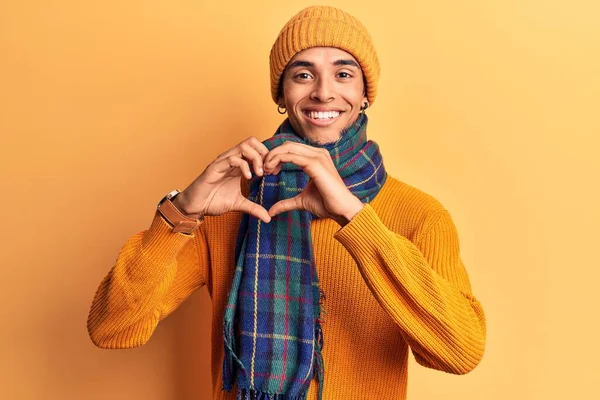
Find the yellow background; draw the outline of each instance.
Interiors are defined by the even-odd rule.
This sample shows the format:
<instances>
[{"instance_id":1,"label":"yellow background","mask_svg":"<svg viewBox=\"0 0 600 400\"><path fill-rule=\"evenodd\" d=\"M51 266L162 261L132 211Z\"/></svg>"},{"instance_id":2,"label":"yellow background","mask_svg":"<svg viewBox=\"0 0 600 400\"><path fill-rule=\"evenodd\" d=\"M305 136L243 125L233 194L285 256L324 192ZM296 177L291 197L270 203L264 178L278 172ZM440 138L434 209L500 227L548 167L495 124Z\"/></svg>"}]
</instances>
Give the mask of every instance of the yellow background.
<instances>
[{"instance_id":1,"label":"yellow background","mask_svg":"<svg viewBox=\"0 0 600 400\"><path fill-rule=\"evenodd\" d=\"M282 120L269 96L268 54L282 25L309 1L224 2L192 1L3 1L0 6L0 72L1 264L0 397L4 399L209 399L209 298L205 288L195 294L158 327L149 343L139 349L116 351L96 349L87 336L86 319L93 293L129 236L149 226L158 200L174 188L183 189L220 153L251 135L267 139ZM380 144L390 174L435 196L451 211L460 235L462 254L476 296L483 303L488 320L488 344L482 363L468 375L456 376L418 366L410 357L408 399L599 399L600 353L598 344L599 212L600 6L594 0L396 1L329 1L358 17L370 31L382 62L379 95L369 112L369 136Z\"/></svg>"}]
</instances>

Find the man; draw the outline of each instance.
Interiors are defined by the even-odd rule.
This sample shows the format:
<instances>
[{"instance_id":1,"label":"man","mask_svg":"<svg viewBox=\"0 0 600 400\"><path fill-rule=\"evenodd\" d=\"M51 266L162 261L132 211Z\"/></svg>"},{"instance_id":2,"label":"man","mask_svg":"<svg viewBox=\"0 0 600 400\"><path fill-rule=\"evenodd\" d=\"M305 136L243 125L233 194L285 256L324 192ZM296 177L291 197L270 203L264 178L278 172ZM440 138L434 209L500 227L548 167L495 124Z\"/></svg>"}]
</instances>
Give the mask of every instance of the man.
<instances>
[{"instance_id":1,"label":"man","mask_svg":"<svg viewBox=\"0 0 600 400\"><path fill-rule=\"evenodd\" d=\"M88 330L92 341L101 348L130 348L145 344L158 324L199 287L207 284L212 300L212 370L214 399L405 399L409 347L419 365L454 374L466 374L477 366L485 352L486 326L483 308L472 292L469 279L460 257L458 236L448 210L431 196L388 175L376 143L366 139L366 108L375 101L379 66L369 34L357 19L334 7L313 6L300 11L282 29L270 52L271 94L280 112L289 114L272 137L262 142L252 136L220 155L182 192L175 190L161 200L149 229L133 235L124 245L114 266L98 287L89 315Z\"/></svg>"}]
</instances>

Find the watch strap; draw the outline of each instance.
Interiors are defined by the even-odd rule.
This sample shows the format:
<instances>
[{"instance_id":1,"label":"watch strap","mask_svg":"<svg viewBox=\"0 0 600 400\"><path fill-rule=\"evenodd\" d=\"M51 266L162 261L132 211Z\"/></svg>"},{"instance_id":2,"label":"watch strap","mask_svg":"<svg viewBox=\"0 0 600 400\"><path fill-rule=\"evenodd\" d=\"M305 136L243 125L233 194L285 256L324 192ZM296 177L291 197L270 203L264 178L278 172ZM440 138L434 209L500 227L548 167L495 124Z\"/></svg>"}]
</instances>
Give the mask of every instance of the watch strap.
<instances>
[{"instance_id":1,"label":"watch strap","mask_svg":"<svg viewBox=\"0 0 600 400\"><path fill-rule=\"evenodd\" d=\"M189 234L198 229L203 219L203 216L198 219L189 217L182 213L172 202L169 198L165 198L158 205L157 209L172 227L172 232L179 232Z\"/></svg>"}]
</instances>

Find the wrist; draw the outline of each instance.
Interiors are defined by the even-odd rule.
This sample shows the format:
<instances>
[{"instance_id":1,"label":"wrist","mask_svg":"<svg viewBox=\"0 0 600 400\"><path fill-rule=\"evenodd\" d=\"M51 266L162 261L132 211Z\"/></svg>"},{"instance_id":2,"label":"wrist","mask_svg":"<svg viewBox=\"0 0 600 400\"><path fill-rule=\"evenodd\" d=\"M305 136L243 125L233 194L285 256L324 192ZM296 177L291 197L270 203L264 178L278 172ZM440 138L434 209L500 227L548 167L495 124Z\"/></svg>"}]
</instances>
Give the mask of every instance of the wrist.
<instances>
[{"instance_id":1,"label":"wrist","mask_svg":"<svg viewBox=\"0 0 600 400\"><path fill-rule=\"evenodd\" d=\"M356 201L352 201L352 205L340 215L333 218L336 222L343 227L353 219L355 215L356 215L363 209L364 205L358 198L353 196Z\"/></svg>"},{"instance_id":2,"label":"wrist","mask_svg":"<svg viewBox=\"0 0 600 400\"><path fill-rule=\"evenodd\" d=\"M157 205L157 210L171 227L171 232L187 234L189 235L199 228L203 218L196 215L185 214L181 209L175 206L174 202L181 193L178 189L175 189L162 198Z\"/></svg>"},{"instance_id":3,"label":"wrist","mask_svg":"<svg viewBox=\"0 0 600 400\"><path fill-rule=\"evenodd\" d=\"M172 201L173 205L183 214L187 217L197 219L201 219L199 218L203 215L200 213L194 213L189 211L189 203L188 203L184 192L182 192L176 196Z\"/></svg>"}]
</instances>

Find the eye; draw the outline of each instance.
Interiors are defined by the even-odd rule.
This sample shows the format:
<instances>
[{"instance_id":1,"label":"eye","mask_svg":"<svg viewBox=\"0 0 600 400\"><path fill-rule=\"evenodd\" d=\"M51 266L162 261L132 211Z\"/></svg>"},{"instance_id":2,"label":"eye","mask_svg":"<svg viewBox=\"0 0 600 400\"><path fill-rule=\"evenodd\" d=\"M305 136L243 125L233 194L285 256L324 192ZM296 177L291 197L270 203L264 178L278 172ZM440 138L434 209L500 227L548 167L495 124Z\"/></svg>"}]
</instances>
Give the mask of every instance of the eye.
<instances>
[{"instance_id":1,"label":"eye","mask_svg":"<svg viewBox=\"0 0 600 400\"><path fill-rule=\"evenodd\" d=\"M352 76L347 72L342 72L338 73L338 77L339 76L342 78L349 78Z\"/></svg>"},{"instance_id":2,"label":"eye","mask_svg":"<svg viewBox=\"0 0 600 400\"><path fill-rule=\"evenodd\" d=\"M309 79L311 75L305 72L304 73L300 73L294 76L294 78L301 79Z\"/></svg>"}]
</instances>

